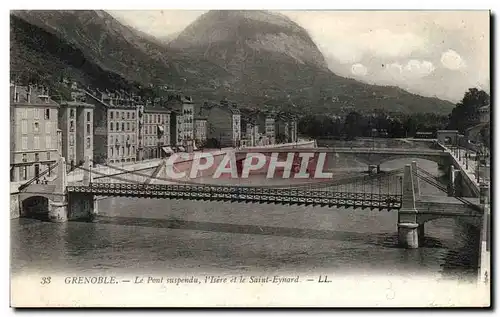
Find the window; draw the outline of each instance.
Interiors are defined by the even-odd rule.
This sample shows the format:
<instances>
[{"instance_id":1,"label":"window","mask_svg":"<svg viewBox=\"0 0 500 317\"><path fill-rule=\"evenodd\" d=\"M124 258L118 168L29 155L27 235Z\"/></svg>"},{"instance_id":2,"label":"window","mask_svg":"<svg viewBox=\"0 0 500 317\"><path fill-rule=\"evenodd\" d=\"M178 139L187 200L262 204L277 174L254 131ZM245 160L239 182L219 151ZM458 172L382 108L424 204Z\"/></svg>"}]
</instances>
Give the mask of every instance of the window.
<instances>
[{"instance_id":1,"label":"window","mask_svg":"<svg viewBox=\"0 0 500 317\"><path fill-rule=\"evenodd\" d=\"M40 146L39 141L39 136L34 136L33 139L33 149L37 150L37 148L38 150Z\"/></svg>"},{"instance_id":2,"label":"window","mask_svg":"<svg viewBox=\"0 0 500 317\"><path fill-rule=\"evenodd\" d=\"M122 111L121 115L122 113L121 118L124 119L125 119L125 112Z\"/></svg>"},{"instance_id":3,"label":"window","mask_svg":"<svg viewBox=\"0 0 500 317\"><path fill-rule=\"evenodd\" d=\"M130 112L127 112L127 119L130 119Z\"/></svg>"},{"instance_id":4,"label":"window","mask_svg":"<svg viewBox=\"0 0 500 317\"><path fill-rule=\"evenodd\" d=\"M87 127L86 125L87 129L87 134L90 134L91 132L91 127L90 123L87 123Z\"/></svg>"},{"instance_id":5,"label":"window","mask_svg":"<svg viewBox=\"0 0 500 317\"><path fill-rule=\"evenodd\" d=\"M132 126L132 131L135 131L135 124L133 121Z\"/></svg>"},{"instance_id":6,"label":"window","mask_svg":"<svg viewBox=\"0 0 500 317\"><path fill-rule=\"evenodd\" d=\"M46 109L45 112L45 118L46 120L50 120L50 109Z\"/></svg>"},{"instance_id":7,"label":"window","mask_svg":"<svg viewBox=\"0 0 500 317\"><path fill-rule=\"evenodd\" d=\"M122 131L125 131L125 124L126 123L122 122Z\"/></svg>"},{"instance_id":8,"label":"window","mask_svg":"<svg viewBox=\"0 0 500 317\"><path fill-rule=\"evenodd\" d=\"M40 118L39 111L41 109L35 108L33 110L33 117L34 119L38 119Z\"/></svg>"},{"instance_id":9,"label":"window","mask_svg":"<svg viewBox=\"0 0 500 317\"><path fill-rule=\"evenodd\" d=\"M52 129L51 123L52 122L48 121L46 122L45 133L50 134Z\"/></svg>"},{"instance_id":10,"label":"window","mask_svg":"<svg viewBox=\"0 0 500 317\"><path fill-rule=\"evenodd\" d=\"M114 114L112 110L110 113L110 119L113 120L113 114Z\"/></svg>"},{"instance_id":11,"label":"window","mask_svg":"<svg viewBox=\"0 0 500 317\"><path fill-rule=\"evenodd\" d=\"M26 134L28 133L27 124L27 120L25 120L23 119L21 123L21 126L22 134Z\"/></svg>"},{"instance_id":12,"label":"window","mask_svg":"<svg viewBox=\"0 0 500 317\"><path fill-rule=\"evenodd\" d=\"M87 111L87 122L91 122L91 112L89 111Z\"/></svg>"},{"instance_id":13,"label":"window","mask_svg":"<svg viewBox=\"0 0 500 317\"><path fill-rule=\"evenodd\" d=\"M132 154L136 153L135 152L135 146L132 146Z\"/></svg>"},{"instance_id":14,"label":"window","mask_svg":"<svg viewBox=\"0 0 500 317\"><path fill-rule=\"evenodd\" d=\"M70 136L69 145L72 146L74 145L74 136L72 133Z\"/></svg>"},{"instance_id":15,"label":"window","mask_svg":"<svg viewBox=\"0 0 500 317\"><path fill-rule=\"evenodd\" d=\"M51 152L47 152L47 160L50 160L51 156ZM50 169L49 172L50 174Z\"/></svg>"},{"instance_id":16,"label":"window","mask_svg":"<svg viewBox=\"0 0 500 317\"><path fill-rule=\"evenodd\" d=\"M135 119L135 112L132 112L132 119Z\"/></svg>"},{"instance_id":17,"label":"window","mask_svg":"<svg viewBox=\"0 0 500 317\"><path fill-rule=\"evenodd\" d=\"M130 122L127 122L127 131L130 131Z\"/></svg>"},{"instance_id":18,"label":"window","mask_svg":"<svg viewBox=\"0 0 500 317\"><path fill-rule=\"evenodd\" d=\"M38 162L39 160L39 153L35 153L35 161Z\"/></svg>"},{"instance_id":19,"label":"window","mask_svg":"<svg viewBox=\"0 0 500 317\"><path fill-rule=\"evenodd\" d=\"M113 131L114 125L114 123L112 122L110 122L110 131Z\"/></svg>"},{"instance_id":20,"label":"window","mask_svg":"<svg viewBox=\"0 0 500 317\"><path fill-rule=\"evenodd\" d=\"M52 147L51 137L50 135L46 135L45 137L46 149L51 149Z\"/></svg>"},{"instance_id":21,"label":"window","mask_svg":"<svg viewBox=\"0 0 500 317\"><path fill-rule=\"evenodd\" d=\"M38 122L34 122L33 132L34 131L36 133L40 132L39 131L39 124Z\"/></svg>"},{"instance_id":22,"label":"window","mask_svg":"<svg viewBox=\"0 0 500 317\"><path fill-rule=\"evenodd\" d=\"M22 139L22 148L23 150L27 150L28 148L28 138L27 136L23 136Z\"/></svg>"},{"instance_id":23,"label":"window","mask_svg":"<svg viewBox=\"0 0 500 317\"><path fill-rule=\"evenodd\" d=\"M27 162L27 154L22 154L22 162Z\"/></svg>"},{"instance_id":24,"label":"window","mask_svg":"<svg viewBox=\"0 0 500 317\"><path fill-rule=\"evenodd\" d=\"M75 116L75 110L74 109L70 109L70 117L72 120Z\"/></svg>"},{"instance_id":25,"label":"window","mask_svg":"<svg viewBox=\"0 0 500 317\"><path fill-rule=\"evenodd\" d=\"M27 166L22 166L20 169L20 176L21 180L27 180Z\"/></svg>"},{"instance_id":26,"label":"window","mask_svg":"<svg viewBox=\"0 0 500 317\"><path fill-rule=\"evenodd\" d=\"M90 137L87 137L86 142L86 148L89 149L90 149L91 145L91 141Z\"/></svg>"},{"instance_id":27,"label":"window","mask_svg":"<svg viewBox=\"0 0 500 317\"><path fill-rule=\"evenodd\" d=\"M112 158L114 154L113 151L114 153L113 147L110 147L110 155Z\"/></svg>"},{"instance_id":28,"label":"window","mask_svg":"<svg viewBox=\"0 0 500 317\"><path fill-rule=\"evenodd\" d=\"M116 131L119 131L119 124L120 123L116 122Z\"/></svg>"},{"instance_id":29,"label":"window","mask_svg":"<svg viewBox=\"0 0 500 317\"><path fill-rule=\"evenodd\" d=\"M74 125L74 121L72 119L70 122L70 132L73 132L75 129Z\"/></svg>"}]
</instances>

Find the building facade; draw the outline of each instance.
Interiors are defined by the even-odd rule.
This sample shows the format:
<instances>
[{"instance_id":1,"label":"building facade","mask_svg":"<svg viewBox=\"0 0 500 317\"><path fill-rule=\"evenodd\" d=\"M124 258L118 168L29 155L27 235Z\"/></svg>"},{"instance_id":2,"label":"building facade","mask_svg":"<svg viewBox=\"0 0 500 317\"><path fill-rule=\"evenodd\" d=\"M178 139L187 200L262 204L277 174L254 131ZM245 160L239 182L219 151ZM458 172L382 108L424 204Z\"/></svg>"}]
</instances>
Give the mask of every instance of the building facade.
<instances>
[{"instance_id":1,"label":"building facade","mask_svg":"<svg viewBox=\"0 0 500 317\"><path fill-rule=\"evenodd\" d=\"M141 152L143 150L142 159L149 159L165 157L166 155L170 155L172 150L169 147L171 143L170 121L171 117L171 112L167 109L147 107L145 108L141 107L141 114L139 115L140 121L140 127L141 145L142 143Z\"/></svg>"},{"instance_id":2,"label":"building facade","mask_svg":"<svg viewBox=\"0 0 500 317\"><path fill-rule=\"evenodd\" d=\"M206 143L207 137L207 118L205 117L195 117L195 147L199 148L201 146Z\"/></svg>"},{"instance_id":3,"label":"building facade","mask_svg":"<svg viewBox=\"0 0 500 317\"><path fill-rule=\"evenodd\" d=\"M58 124L62 134L62 143L61 141L62 150L61 155L65 157L66 161L69 165L69 170L84 163L86 156L93 160L93 105L80 101L65 101L60 104L58 119Z\"/></svg>"},{"instance_id":4,"label":"building facade","mask_svg":"<svg viewBox=\"0 0 500 317\"><path fill-rule=\"evenodd\" d=\"M267 138L268 142L266 143L271 144L275 144L275 140L276 136L275 131L275 119L273 115L267 115L265 118L265 130L264 134Z\"/></svg>"},{"instance_id":5,"label":"building facade","mask_svg":"<svg viewBox=\"0 0 500 317\"><path fill-rule=\"evenodd\" d=\"M192 151L194 143L194 133L195 129L194 116L195 115L194 104L191 97L176 95L169 95L164 107L168 108L171 112L170 119L170 135L171 145L175 147L180 151Z\"/></svg>"},{"instance_id":6,"label":"building facade","mask_svg":"<svg viewBox=\"0 0 500 317\"><path fill-rule=\"evenodd\" d=\"M26 181L38 176L44 171L54 164L59 159L58 142L58 115L59 105L49 97L48 89L41 87L11 85L10 90L11 143L10 176L10 181L15 182ZM51 171L46 176L51 177Z\"/></svg>"},{"instance_id":7,"label":"building facade","mask_svg":"<svg viewBox=\"0 0 500 317\"><path fill-rule=\"evenodd\" d=\"M230 105L223 100L220 104L212 105L207 109L208 117L208 138L216 139L221 147L236 147L240 146L241 140L241 116L239 111L234 103Z\"/></svg>"},{"instance_id":8,"label":"building facade","mask_svg":"<svg viewBox=\"0 0 500 317\"><path fill-rule=\"evenodd\" d=\"M137 139L138 109L133 100L124 97L115 93L96 91L90 92L86 90L86 102L94 105L94 118L93 123L94 131L94 138L93 142L94 146L93 152L94 162L100 164L110 164L122 162L133 162L137 161L138 153Z\"/></svg>"}]
</instances>

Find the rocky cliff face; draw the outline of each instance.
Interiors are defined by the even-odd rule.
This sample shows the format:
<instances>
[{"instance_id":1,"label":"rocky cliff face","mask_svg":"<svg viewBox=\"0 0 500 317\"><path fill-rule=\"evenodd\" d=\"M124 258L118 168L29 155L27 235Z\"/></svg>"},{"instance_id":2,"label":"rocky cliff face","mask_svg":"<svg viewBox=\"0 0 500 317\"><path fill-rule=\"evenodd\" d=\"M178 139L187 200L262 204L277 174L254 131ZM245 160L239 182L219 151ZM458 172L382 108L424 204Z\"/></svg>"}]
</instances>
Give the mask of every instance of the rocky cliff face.
<instances>
[{"instance_id":1,"label":"rocky cliff face","mask_svg":"<svg viewBox=\"0 0 500 317\"><path fill-rule=\"evenodd\" d=\"M199 18L179 34L177 38L169 44L173 47L203 53L205 57L223 64L237 63L242 64L250 62L253 56L265 52L275 53L290 58L299 64L310 64L322 68L326 68L326 63L323 56L304 29L286 17L279 14L262 11L210 11ZM236 50L237 54L230 54Z\"/></svg>"}]
</instances>

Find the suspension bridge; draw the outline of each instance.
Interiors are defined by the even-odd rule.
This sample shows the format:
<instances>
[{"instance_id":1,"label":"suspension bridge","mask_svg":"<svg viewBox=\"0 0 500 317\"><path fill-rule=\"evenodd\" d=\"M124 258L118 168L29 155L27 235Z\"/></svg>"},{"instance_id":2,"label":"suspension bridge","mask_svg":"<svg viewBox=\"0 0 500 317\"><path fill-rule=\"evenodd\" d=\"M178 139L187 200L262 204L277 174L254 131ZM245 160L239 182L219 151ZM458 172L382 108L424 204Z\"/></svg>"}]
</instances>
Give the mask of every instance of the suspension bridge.
<instances>
[{"instance_id":1,"label":"suspension bridge","mask_svg":"<svg viewBox=\"0 0 500 317\"><path fill-rule=\"evenodd\" d=\"M98 213L98 197L129 197L153 199L175 199L240 203L296 205L343 208L347 209L398 210L398 230L400 243L403 247L416 248L424 235L424 223L434 219L446 217L463 217L482 219L483 210L478 198L462 197L451 192L448 186L442 185L433 175L417 166L415 161L403 168L386 172L357 176L349 176L333 179L300 183L259 186L240 184L219 184L201 183L195 180L175 179L162 177L166 162L137 169L109 165L93 169L89 158L83 166L75 167L84 174L81 181L68 182L67 164L63 158L39 175L37 179L32 179L19 187L21 205L34 197L42 197L48 200L49 219L58 222L83 218L93 219ZM448 196L427 196L420 194L420 181L427 183L448 194ZM57 177L49 182L39 183L50 171L56 171Z\"/></svg>"}]
</instances>

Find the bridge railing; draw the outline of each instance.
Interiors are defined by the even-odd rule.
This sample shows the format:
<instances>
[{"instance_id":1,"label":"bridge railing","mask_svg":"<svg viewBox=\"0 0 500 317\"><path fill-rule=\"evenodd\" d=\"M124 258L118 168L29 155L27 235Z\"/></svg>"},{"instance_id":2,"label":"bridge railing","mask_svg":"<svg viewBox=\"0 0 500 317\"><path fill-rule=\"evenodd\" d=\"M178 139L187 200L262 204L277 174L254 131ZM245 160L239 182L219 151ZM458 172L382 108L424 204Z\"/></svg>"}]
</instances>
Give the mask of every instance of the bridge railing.
<instances>
[{"instance_id":1,"label":"bridge railing","mask_svg":"<svg viewBox=\"0 0 500 317\"><path fill-rule=\"evenodd\" d=\"M18 190L23 190L35 182L38 183L40 179L46 175L51 171L52 171L58 166L59 162L56 162L43 171L37 176L34 177L26 182L22 184L18 187Z\"/></svg>"}]
</instances>

